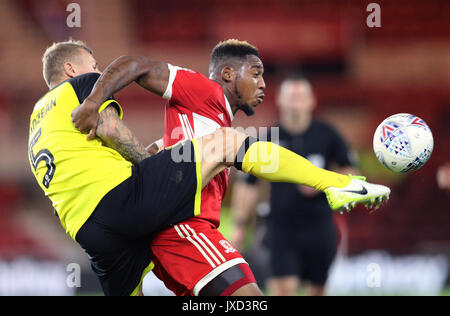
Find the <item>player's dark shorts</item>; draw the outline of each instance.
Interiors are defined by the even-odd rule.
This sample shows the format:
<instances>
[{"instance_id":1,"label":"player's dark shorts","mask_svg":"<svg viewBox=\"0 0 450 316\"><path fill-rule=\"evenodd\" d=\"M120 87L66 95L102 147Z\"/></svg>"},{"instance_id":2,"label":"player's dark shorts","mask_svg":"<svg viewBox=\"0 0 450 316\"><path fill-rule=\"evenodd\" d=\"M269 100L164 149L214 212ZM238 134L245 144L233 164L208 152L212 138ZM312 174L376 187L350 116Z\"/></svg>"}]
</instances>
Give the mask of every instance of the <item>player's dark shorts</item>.
<instances>
[{"instance_id":1,"label":"player's dark shorts","mask_svg":"<svg viewBox=\"0 0 450 316\"><path fill-rule=\"evenodd\" d=\"M305 231L296 230L291 232L287 229L273 228L269 228L268 235L269 233L268 244L270 251L270 264L271 272L273 277L297 276L303 281L308 281L315 285L324 286L328 277L328 272L336 254L337 238L337 231L331 219L331 221L310 227Z\"/></svg>"},{"instance_id":2,"label":"player's dark shorts","mask_svg":"<svg viewBox=\"0 0 450 316\"><path fill-rule=\"evenodd\" d=\"M145 274L151 269L150 262L150 243L154 233L190 217L194 216L195 201L201 191L201 177L200 162L196 163L194 158L197 147L196 141L187 141L164 150L154 156L146 159L132 169L132 176L109 192L101 201L93 213L77 233L76 239L85 250L90 258L92 268L99 278L105 295L130 295L135 294Z\"/></svg>"}]
</instances>

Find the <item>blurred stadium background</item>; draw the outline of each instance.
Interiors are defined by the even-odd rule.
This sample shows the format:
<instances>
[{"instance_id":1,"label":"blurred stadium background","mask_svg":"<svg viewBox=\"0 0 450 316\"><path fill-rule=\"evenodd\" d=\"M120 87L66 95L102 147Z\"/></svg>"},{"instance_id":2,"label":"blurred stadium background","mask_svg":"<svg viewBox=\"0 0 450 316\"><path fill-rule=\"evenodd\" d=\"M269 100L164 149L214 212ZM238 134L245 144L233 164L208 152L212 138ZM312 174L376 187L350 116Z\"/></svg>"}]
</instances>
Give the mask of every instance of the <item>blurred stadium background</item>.
<instances>
[{"instance_id":1,"label":"blurred stadium background","mask_svg":"<svg viewBox=\"0 0 450 316\"><path fill-rule=\"evenodd\" d=\"M340 230L340 255L332 269L328 287L329 294L383 295L388 294L438 295L447 293L450 250L450 193L437 187L436 176L438 168L450 159L450 4L447 0L419 0L375 1L381 6L381 28L369 28L366 24L368 1L282 0L229 0L225 1L127 0L0 0L0 230L0 295L67 295L100 293L99 284L92 274L85 254L63 232L49 202L33 179L27 159L28 120L34 103L47 89L41 74L41 57L47 45L70 37L83 40L92 48L102 68L121 55L140 54L207 73L210 50L217 42L231 37L247 40L258 47L265 66L266 99L253 118L237 115L235 126L269 126L275 123L277 114L273 98L281 76L285 71L299 70L311 78L320 103L315 114L335 125L358 153L360 170L372 181L390 185L392 192L390 203L379 211L371 214L359 209L348 215L336 216ZM372 134L379 122L389 115L401 112L409 112L424 118L435 135L435 150L427 165L413 174L397 175L386 170L378 163L372 151ZM164 102L134 85L115 96L125 108L125 119L145 144L160 138L163 132ZM81 6L81 28L68 28L66 6L73 1ZM66 269L71 262L81 265L81 287L68 287L66 282L71 270ZM230 189L224 205L222 230L228 235ZM260 282L264 284L264 266L254 266ZM255 257L255 248L250 245L247 253ZM370 278L381 276L379 285ZM265 257L262 250L257 256Z\"/></svg>"}]
</instances>

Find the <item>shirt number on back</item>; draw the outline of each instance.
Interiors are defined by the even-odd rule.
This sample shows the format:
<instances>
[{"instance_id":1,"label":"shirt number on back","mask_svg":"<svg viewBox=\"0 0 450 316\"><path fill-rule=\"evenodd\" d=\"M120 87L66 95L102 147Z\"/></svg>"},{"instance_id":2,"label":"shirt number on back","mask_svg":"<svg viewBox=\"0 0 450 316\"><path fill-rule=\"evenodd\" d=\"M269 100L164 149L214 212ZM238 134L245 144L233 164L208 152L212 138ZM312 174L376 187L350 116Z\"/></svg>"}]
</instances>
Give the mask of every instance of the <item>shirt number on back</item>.
<instances>
[{"instance_id":1,"label":"shirt number on back","mask_svg":"<svg viewBox=\"0 0 450 316\"><path fill-rule=\"evenodd\" d=\"M29 153L31 162L33 167L35 171L41 161L44 161L47 167L47 171L44 176L42 184L48 189L51 181L52 181L54 173L56 168L54 162L54 157L48 149L41 149L35 156L33 153L33 148L36 143L41 135L41 129L39 129L35 136L32 139L29 145Z\"/></svg>"}]
</instances>

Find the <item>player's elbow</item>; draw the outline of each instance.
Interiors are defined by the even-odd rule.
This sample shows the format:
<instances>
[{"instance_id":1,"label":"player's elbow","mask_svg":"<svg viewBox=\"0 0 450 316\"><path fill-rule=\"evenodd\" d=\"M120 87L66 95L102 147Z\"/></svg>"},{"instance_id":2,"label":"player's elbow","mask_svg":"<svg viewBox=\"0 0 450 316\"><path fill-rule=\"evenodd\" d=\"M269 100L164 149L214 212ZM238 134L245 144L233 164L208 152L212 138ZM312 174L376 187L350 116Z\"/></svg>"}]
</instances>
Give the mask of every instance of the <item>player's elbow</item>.
<instances>
[{"instance_id":1,"label":"player's elbow","mask_svg":"<svg viewBox=\"0 0 450 316\"><path fill-rule=\"evenodd\" d=\"M116 59L114 63L117 63L119 69L125 69L129 73L134 74L137 76L142 76L147 74L150 70L150 66L152 62L149 58L143 56L123 55Z\"/></svg>"},{"instance_id":2,"label":"player's elbow","mask_svg":"<svg viewBox=\"0 0 450 316\"><path fill-rule=\"evenodd\" d=\"M139 68L140 64L140 61L139 56L134 56L124 55L117 58L114 62L114 64L117 64L117 68L122 69L126 69L126 71L135 73Z\"/></svg>"}]
</instances>

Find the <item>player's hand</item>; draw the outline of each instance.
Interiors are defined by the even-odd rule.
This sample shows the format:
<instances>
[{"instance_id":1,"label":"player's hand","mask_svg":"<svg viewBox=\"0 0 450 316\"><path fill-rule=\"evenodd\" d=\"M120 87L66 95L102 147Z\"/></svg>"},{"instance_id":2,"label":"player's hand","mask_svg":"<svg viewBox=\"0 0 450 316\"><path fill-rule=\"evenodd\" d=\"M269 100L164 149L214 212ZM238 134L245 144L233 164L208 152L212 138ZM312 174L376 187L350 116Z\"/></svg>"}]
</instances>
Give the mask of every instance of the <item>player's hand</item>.
<instances>
[{"instance_id":1,"label":"player's hand","mask_svg":"<svg viewBox=\"0 0 450 316\"><path fill-rule=\"evenodd\" d=\"M146 147L146 151L151 155L149 156L152 156L156 154L161 150L156 143L153 143L151 144Z\"/></svg>"},{"instance_id":2,"label":"player's hand","mask_svg":"<svg viewBox=\"0 0 450 316\"><path fill-rule=\"evenodd\" d=\"M164 148L163 141L162 139L161 139L154 142L146 147L146 151L152 156L156 154L162 150Z\"/></svg>"},{"instance_id":3,"label":"player's hand","mask_svg":"<svg viewBox=\"0 0 450 316\"><path fill-rule=\"evenodd\" d=\"M150 144L150 145L146 147L146 151L152 156L158 153L159 151L159 150L158 146L154 143Z\"/></svg>"},{"instance_id":4,"label":"player's hand","mask_svg":"<svg viewBox=\"0 0 450 316\"><path fill-rule=\"evenodd\" d=\"M99 118L100 117L97 109L97 105L93 102L87 99L83 103L76 108L71 114L72 120L76 128L83 133L88 133L87 138L89 140L93 140L96 136L96 132L98 124Z\"/></svg>"}]
</instances>

